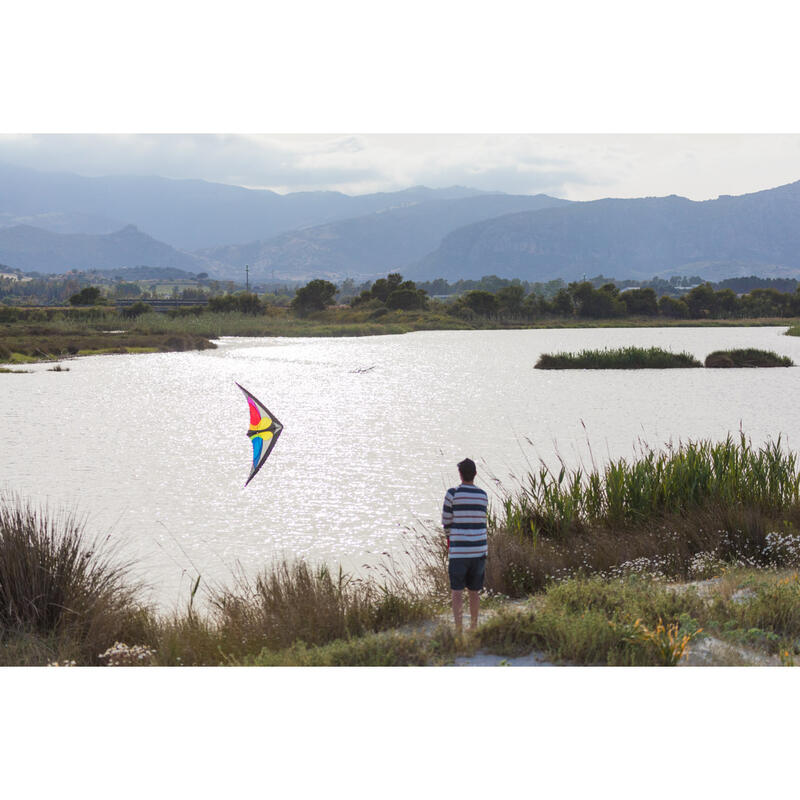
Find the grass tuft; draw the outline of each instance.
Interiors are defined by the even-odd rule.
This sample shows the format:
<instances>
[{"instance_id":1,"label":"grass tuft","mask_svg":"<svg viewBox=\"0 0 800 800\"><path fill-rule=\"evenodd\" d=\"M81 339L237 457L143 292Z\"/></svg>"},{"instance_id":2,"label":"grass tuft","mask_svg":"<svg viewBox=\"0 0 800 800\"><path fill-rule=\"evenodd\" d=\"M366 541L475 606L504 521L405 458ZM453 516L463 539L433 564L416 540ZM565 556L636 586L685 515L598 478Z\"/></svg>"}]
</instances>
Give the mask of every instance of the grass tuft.
<instances>
[{"instance_id":1,"label":"grass tuft","mask_svg":"<svg viewBox=\"0 0 800 800\"><path fill-rule=\"evenodd\" d=\"M647 349L632 346L617 349L585 350L575 353L542 354L535 365L535 369L659 369L701 367L701 363L692 355L685 352L677 354L669 352L657 347L652 347Z\"/></svg>"},{"instance_id":2,"label":"grass tuft","mask_svg":"<svg viewBox=\"0 0 800 800\"><path fill-rule=\"evenodd\" d=\"M793 367L794 363L791 358L779 355L774 352L751 348L749 349L736 349L724 351L714 351L705 358L705 368L745 368L768 367Z\"/></svg>"},{"instance_id":3,"label":"grass tuft","mask_svg":"<svg viewBox=\"0 0 800 800\"><path fill-rule=\"evenodd\" d=\"M127 579L127 565L118 565L107 539L91 539L85 534L84 523L73 514L50 514L47 509L37 509L17 498L3 496L0 500L0 636L7 659L9 651L18 653L24 661L46 657L47 661L75 659L84 664L97 664L101 653L117 641L141 641L145 636L150 622L148 613L136 600L137 587Z\"/></svg>"}]
</instances>

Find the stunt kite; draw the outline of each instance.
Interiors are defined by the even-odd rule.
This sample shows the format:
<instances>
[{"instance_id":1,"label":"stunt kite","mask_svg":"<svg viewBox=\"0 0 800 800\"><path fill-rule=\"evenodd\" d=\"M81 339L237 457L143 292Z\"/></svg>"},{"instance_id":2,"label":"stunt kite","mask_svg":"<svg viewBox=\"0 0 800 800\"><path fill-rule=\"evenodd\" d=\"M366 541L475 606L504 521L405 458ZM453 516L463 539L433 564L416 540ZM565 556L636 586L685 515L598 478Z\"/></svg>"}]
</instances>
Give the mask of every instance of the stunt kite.
<instances>
[{"instance_id":1,"label":"stunt kite","mask_svg":"<svg viewBox=\"0 0 800 800\"><path fill-rule=\"evenodd\" d=\"M243 392L248 402L250 414L250 423L247 435L251 440L253 447L253 461L250 474L245 484L246 487L263 465L275 445L282 430L283 426L267 408L255 397L237 382L236 384Z\"/></svg>"}]
</instances>

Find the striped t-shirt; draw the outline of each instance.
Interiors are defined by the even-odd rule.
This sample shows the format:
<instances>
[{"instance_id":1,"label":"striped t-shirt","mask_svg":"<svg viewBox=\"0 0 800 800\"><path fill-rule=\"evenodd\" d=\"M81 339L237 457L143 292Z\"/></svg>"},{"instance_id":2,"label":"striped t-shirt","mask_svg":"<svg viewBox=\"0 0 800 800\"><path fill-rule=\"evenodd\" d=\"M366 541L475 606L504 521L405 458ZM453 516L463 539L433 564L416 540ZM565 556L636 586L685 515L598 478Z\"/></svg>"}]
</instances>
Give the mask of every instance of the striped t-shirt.
<instances>
[{"instance_id":1,"label":"striped t-shirt","mask_svg":"<svg viewBox=\"0 0 800 800\"><path fill-rule=\"evenodd\" d=\"M445 495L442 513L442 524L448 536L449 559L487 556L487 529L486 525L488 497L485 491L474 485L463 483L457 487L448 489Z\"/></svg>"}]
</instances>

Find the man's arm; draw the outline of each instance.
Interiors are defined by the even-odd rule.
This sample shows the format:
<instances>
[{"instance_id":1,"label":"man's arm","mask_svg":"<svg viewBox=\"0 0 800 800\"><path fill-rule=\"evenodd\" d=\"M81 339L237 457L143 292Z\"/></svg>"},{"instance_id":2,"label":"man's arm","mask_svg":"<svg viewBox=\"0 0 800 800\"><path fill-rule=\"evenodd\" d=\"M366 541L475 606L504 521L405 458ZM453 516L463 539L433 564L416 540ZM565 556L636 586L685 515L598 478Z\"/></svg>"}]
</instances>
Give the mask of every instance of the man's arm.
<instances>
[{"instance_id":1,"label":"man's arm","mask_svg":"<svg viewBox=\"0 0 800 800\"><path fill-rule=\"evenodd\" d=\"M442 525L446 532L452 526L453 518L453 499L452 490L448 490L445 496L442 511Z\"/></svg>"}]
</instances>

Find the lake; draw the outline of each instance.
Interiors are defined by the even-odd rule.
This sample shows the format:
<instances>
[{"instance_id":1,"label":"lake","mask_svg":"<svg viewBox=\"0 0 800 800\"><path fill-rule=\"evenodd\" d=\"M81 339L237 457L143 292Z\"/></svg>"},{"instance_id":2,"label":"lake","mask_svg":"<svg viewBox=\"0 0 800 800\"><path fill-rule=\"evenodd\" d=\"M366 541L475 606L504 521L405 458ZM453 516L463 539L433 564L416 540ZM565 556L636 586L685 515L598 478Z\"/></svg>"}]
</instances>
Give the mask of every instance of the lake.
<instances>
[{"instance_id":1,"label":"lake","mask_svg":"<svg viewBox=\"0 0 800 800\"><path fill-rule=\"evenodd\" d=\"M173 606L184 596L193 575L230 584L237 563L250 574L278 557L301 556L355 572L387 551L400 559L414 531L437 524L443 492L457 481L456 463L467 455L478 463L478 481L495 497L514 486L542 459L553 465L559 456L569 465L633 456L642 442L657 449L670 441L704 438L720 439L741 429L758 445L780 434L792 449L800 442L799 369L620 371L540 371L532 368L541 352L634 345L689 352L701 359L715 349L750 347L772 350L800 362L800 338L783 336L785 328L670 328L423 332L396 336L311 339L221 339L215 351L83 358L67 362L70 372L54 373L37 364L32 375L0 375L1 450L0 489L55 508L72 507L87 515L90 533L111 532L152 588L151 597L163 606ZM251 458L247 405L235 381L245 386L279 417L285 428L266 465L245 489Z\"/></svg>"}]
</instances>

